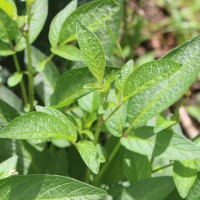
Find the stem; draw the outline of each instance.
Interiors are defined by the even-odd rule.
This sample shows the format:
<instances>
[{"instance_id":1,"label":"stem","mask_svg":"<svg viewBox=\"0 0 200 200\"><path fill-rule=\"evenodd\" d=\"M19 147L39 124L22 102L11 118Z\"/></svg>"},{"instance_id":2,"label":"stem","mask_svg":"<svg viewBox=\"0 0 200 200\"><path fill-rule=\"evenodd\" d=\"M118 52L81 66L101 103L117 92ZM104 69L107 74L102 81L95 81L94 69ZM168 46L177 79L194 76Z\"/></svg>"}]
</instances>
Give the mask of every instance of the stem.
<instances>
[{"instance_id":1,"label":"stem","mask_svg":"<svg viewBox=\"0 0 200 200\"><path fill-rule=\"evenodd\" d=\"M31 55L30 40L29 35L30 37L30 28L31 12L31 4L27 1L29 0L26 0L27 17L27 24L28 28L26 32L25 37L27 49L28 66L28 75L29 73L28 80L29 97L30 108L31 112L33 110L34 96L34 82L33 73L32 60Z\"/></svg>"},{"instance_id":2,"label":"stem","mask_svg":"<svg viewBox=\"0 0 200 200\"><path fill-rule=\"evenodd\" d=\"M169 164L156 169L152 170L152 173L154 173L161 170L169 167L173 165L173 163L171 163Z\"/></svg>"},{"instance_id":3,"label":"stem","mask_svg":"<svg viewBox=\"0 0 200 200\"><path fill-rule=\"evenodd\" d=\"M99 182L102 176L105 172L109 166L114 157L115 157L121 146L120 141L116 144L116 145L108 158L107 162L105 163L98 174L95 178L94 181L94 185L97 185Z\"/></svg>"},{"instance_id":4,"label":"stem","mask_svg":"<svg viewBox=\"0 0 200 200\"><path fill-rule=\"evenodd\" d=\"M20 85L22 96L24 103L25 107L26 107L28 103L28 99L25 87L24 81L22 78L22 82L21 80ZM21 73L21 71L17 56L16 55L15 53L13 56L14 63L17 71L17 72Z\"/></svg>"}]
</instances>

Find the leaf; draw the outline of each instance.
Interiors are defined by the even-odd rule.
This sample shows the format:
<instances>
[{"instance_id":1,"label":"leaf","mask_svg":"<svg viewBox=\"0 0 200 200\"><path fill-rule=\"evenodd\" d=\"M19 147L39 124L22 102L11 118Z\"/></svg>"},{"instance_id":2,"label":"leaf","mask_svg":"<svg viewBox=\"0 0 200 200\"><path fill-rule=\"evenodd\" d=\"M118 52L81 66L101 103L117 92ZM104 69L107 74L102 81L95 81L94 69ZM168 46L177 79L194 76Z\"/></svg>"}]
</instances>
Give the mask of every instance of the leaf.
<instances>
[{"instance_id":1,"label":"leaf","mask_svg":"<svg viewBox=\"0 0 200 200\"><path fill-rule=\"evenodd\" d=\"M120 99L122 94L124 91L125 85L128 78L133 71L133 60L131 60L127 62L123 67L121 71L121 73L120 77L115 80L115 91L118 98L119 99Z\"/></svg>"},{"instance_id":2,"label":"leaf","mask_svg":"<svg viewBox=\"0 0 200 200\"><path fill-rule=\"evenodd\" d=\"M77 31L78 43L80 47L82 54L83 57L88 67L91 72L97 79L99 83L102 83L103 80L106 63L105 55L102 47L98 39L95 35L94 33L93 33L79 21L77 21L76 25Z\"/></svg>"},{"instance_id":3,"label":"leaf","mask_svg":"<svg viewBox=\"0 0 200 200\"><path fill-rule=\"evenodd\" d=\"M57 108L63 107L72 103L78 99L79 98L98 88L92 88L89 89L84 86L91 84L96 84L97 82L93 75L91 73L88 69L89 68L76 68L78 69L73 69L66 72L61 75L56 83L55 91L52 96L51 99L51 103L52 107ZM111 74L117 70L116 68L108 67L107 67L105 72L106 72L107 77L110 73Z\"/></svg>"},{"instance_id":4,"label":"leaf","mask_svg":"<svg viewBox=\"0 0 200 200\"><path fill-rule=\"evenodd\" d=\"M152 157L156 157L160 156L171 160L188 160L199 159L200 157L200 149L192 142L183 136L172 132L171 130L167 130L167 129L156 134L154 134L153 129L152 127L142 127L135 130L129 135L126 137L121 138L121 144L127 149L134 152Z\"/></svg>"},{"instance_id":5,"label":"leaf","mask_svg":"<svg viewBox=\"0 0 200 200\"><path fill-rule=\"evenodd\" d=\"M84 96L78 100L78 103L81 108L90 113L92 113L98 110L99 106L100 106L100 102L99 95L98 91L94 91Z\"/></svg>"},{"instance_id":6,"label":"leaf","mask_svg":"<svg viewBox=\"0 0 200 200\"><path fill-rule=\"evenodd\" d=\"M107 0L101 1L103 0L96 0L98 1L93 1L86 4L77 8L64 22L60 33L59 44L67 43L76 39L76 21L78 20L93 31L97 30L102 27L107 20L111 19L114 14L118 11L120 7L119 4L112 0Z\"/></svg>"},{"instance_id":7,"label":"leaf","mask_svg":"<svg viewBox=\"0 0 200 200\"><path fill-rule=\"evenodd\" d=\"M15 54L15 51L11 49L10 45L1 41L0 42L0 55L3 56L7 56Z\"/></svg>"},{"instance_id":8,"label":"leaf","mask_svg":"<svg viewBox=\"0 0 200 200\"><path fill-rule=\"evenodd\" d=\"M54 91L55 87L55 84L59 76L59 72L56 67L52 61L48 61L45 65L44 69L39 73L38 73L34 79L34 85L37 93L41 99L42 99L46 106L48 106L50 103L50 97ZM31 47L31 53L32 63L33 67L38 68L39 65L42 61L46 61L47 58L46 55L36 48L32 46ZM25 63L27 63L27 52L25 52Z\"/></svg>"},{"instance_id":9,"label":"leaf","mask_svg":"<svg viewBox=\"0 0 200 200\"><path fill-rule=\"evenodd\" d=\"M12 41L16 41L17 39L21 34L18 28L17 22L15 21L0 8L0 39L1 45L0 50L2 50L4 52L1 54L1 51L0 51L0 55L4 55L6 55L6 51L7 52L9 56L9 51L12 55L11 51L12 52L14 48L12 44Z\"/></svg>"},{"instance_id":10,"label":"leaf","mask_svg":"<svg viewBox=\"0 0 200 200\"><path fill-rule=\"evenodd\" d=\"M75 61L82 61L83 59L81 53L81 51L76 47L72 45L70 45L66 44L68 45L63 45L56 48L56 47L54 48L53 46L51 49L52 52L57 55L68 60Z\"/></svg>"},{"instance_id":11,"label":"leaf","mask_svg":"<svg viewBox=\"0 0 200 200\"><path fill-rule=\"evenodd\" d=\"M90 92L89 91L89 90L83 88L83 86L90 83L94 83L96 82L95 79L87 68L76 68L78 69L73 69L66 72L61 75L58 80L56 84L55 91L52 96L51 99L51 105L55 105L57 106L53 106L57 108L65 106L70 104L76 100L78 98Z\"/></svg>"},{"instance_id":12,"label":"leaf","mask_svg":"<svg viewBox=\"0 0 200 200\"><path fill-rule=\"evenodd\" d=\"M189 193L186 199L187 200L198 200L200 197L200 189L199 191L200 183L200 173L198 173L197 176L196 180Z\"/></svg>"},{"instance_id":13,"label":"leaf","mask_svg":"<svg viewBox=\"0 0 200 200\"><path fill-rule=\"evenodd\" d=\"M193 82L199 73L200 64L200 53L199 49L200 45L200 35L192 39L192 40L173 50L163 58L166 59L171 59L184 65L175 73L170 76L166 77L168 79L161 81L157 84L148 88L147 90L143 91L131 98L129 102L128 109L130 122L132 122L132 126L137 127L143 125L156 114L161 112L178 100L190 86ZM134 90L136 86L144 81L148 81L148 79L143 77L141 81L137 81L136 82L134 78L135 83L128 85L126 91L130 92ZM147 72L145 76L149 76Z\"/></svg>"},{"instance_id":14,"label":"leaf","mask_svg":"<svg viewBox=\"0 0 200 200\"><path fill-rule=\"evenodd\" d=\"M23 78L23 74L19 72L15 72L15 73L11 75L8 79L8 85L9 87L13 87L20 83Z\"/></svg>"},{"instance_id":15,"label":"leaf","mask_svg":"<svg viewBox=\"0 0 200 200\"><path fill-rule=\"evenodd\" d=\"M19 116L19 113L12 107L1 99L0 100L0 129L2 128L9 122L15 118Z\"/></svg>"},{"instance_id":16,"label":"leaf","mask_svg":"<svg viewBox=\"0 0 200 200\"><path fill-rule=\"evenodd\" d=\"M29 33L30 44L33 43L38 36L42 30L46 20L48 12L48 0L34 0L34 1L31 8L31 16L29 32L30 34ZM17 41L15 48L16 51L21 51L25 49L26 47L26 42L23 36Z\"/></svg>"},{"instance_id":17,"label":"leaf","mask_svg":"<svg viewBox=\"0 0 200 200\"><path fill-rule=\"evenodd\" d=\"M147 157L148 156L146 156L132 152L129 151L124 149L124 154L123 165L124 173L126 177L130 184L132 184L140 181L141 180L151 177L151 164Z\"/></svg>"},{"instance_id":18,"label":"leaf","mask_svg":"<svg viewBox=\"0 0 200 200\"><path fill-rule=\"evenodd\" d=\"M181 197L183 198L187 197L188 194L195 181L197 177L197 165L195 161L191 160L187 161L185 161L179 162L180 161L175 161L173 167L173 178L178 191Z\"/></svg>"},{"instance_id":19,"label":"leaf","mask_svg":"<svg viewBox=\"0 0 200 200\"><path fill-rule=\"evenodd\" d=\"M51 175L28 175L26 176L14 176L0 181L0 194L3 199L8 199L12 200L21 199L38 200L42 199L51 200L55 199L58 200L68 199L81 200L93 200L91 199L100 200L105 196L106 192L103 190L86 184L71 178L61 176Z\"/></svg>"},{"instance_id":20,"label":"leaf","mask_svg":"<svg viewBox=\"0 0 200 200\"><path fill-rule=\"evenodd\" d=\"M58 45L61 32L63 25L66 20L70 15L72 13L76 10L77 4L78 3L77 0L72 0L69 4L56 15L52 21L50 25L49 36L49 40L52 47L56 47Z\"/></svg>"},{"instance_id":21,"label":"leaf","mask_svg":"<svg viewBox=\"0 0 200 200\"><path fill-rule=\"evenodd\" d=\"M82 158L86 164L91 170L93 173L98 174L99 169L100 165L100 160L97 147L92 143L94 142L86 141L81 141L77 143L77 148Z\"/></svg>"},{"instance_id":22,"label":"leaf","mask_svg":"<svg viewBox=\"0 0 200 200\"><path fill-rule=\"evenodd\" d=\"M64 116L60 119L61 114L53 115L60 111L52 111L50 114L42 112L32 112L28 113L16 118L12 121L0 131L0 138L22 139L30 140L33 139L39 139L60 138L67 138L70 140L75 141L77 136L76 131L74 127L66 117L66 120L64 120Z\"/></svg>"},{"instance_id":23,"label":"leaf","mask_svg":"<svg viewBox=\"0 0 200 200\"><path fill-rule=\"evenodd\" d=\"M15 3L11 0L1 0L0 9L5 10L3 11L7 13L6 14L10 16L11 18L15 18L17 15L17 9Z\"/></svg>"},{"instance_id":24,"label":"leaf","mask_svg":"<svg viewBox=\"0 0 200 200\"><path fill-rule=\"evenodd\" d=\"M165 118L166 117L162 114L159 114L157 118L156 123L154 129L154 133L157 133L176 124L177 122L178 124L178 121L174 119L169 119L169 120Z\"/></svg>"},{"instance_id":25,"label":"leaf","mask_svg":"<svg viewBox=\"0 0 200 200\"><path fill-rule=\"evenodd\" d=\"M126 188L122 188L120 192L119 188L118 188L113 192L111 189L111 194L114 193L113 195L113 199L118 200L137 200L135 199L142 200L163 200L175 187L173 181L171 177L153 177L155 178L151 178L143 180Z\"/></svg>"},{"instance_id":26,"label":"leaf","mask_svg":"<svg viewBox=\"0 0 200 200\"><path fill-rule=\"evenodd\" d=\"M15 174L13 173L16 173L16 166L18 157L16 156L14 156L8 159L3 162L0 163L0 179L3 179L8 177Z\"/></svg>"},{"instance_id":27,"label":"leaf","mask_svg":"<svg viewBox=\"0 0 200 200\"><path fill-rule=\"evenodd\" d=\"M20 98L14 93L10 90L4 86L2 86L4 85L0 86L0 99L1 99L14 108L18 111L21 111L22 109L22 102Z\"/></svg>"}]
</instances>

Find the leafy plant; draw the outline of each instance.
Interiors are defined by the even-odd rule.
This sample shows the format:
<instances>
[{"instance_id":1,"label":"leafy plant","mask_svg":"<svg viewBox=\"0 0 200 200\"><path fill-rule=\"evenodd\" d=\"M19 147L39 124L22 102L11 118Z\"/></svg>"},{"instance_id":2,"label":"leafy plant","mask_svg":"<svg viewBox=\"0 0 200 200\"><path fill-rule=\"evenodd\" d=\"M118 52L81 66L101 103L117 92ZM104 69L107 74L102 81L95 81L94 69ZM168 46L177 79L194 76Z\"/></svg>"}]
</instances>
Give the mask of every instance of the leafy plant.
<instances>
[{"instance_id":1,"label":"leafy plant","mask_svg":"<svg viewBox=\"0 0 200 200\"><path fill-rule=\"evenodd\" d=\"M11 0L2 0L0 7L0 57L11 56L16 69L10 76L5 84L3 75L0 90L0 190L1 198L10 200L39 199L110 199L146 199L150 200L175 199L200 199L198 187L200 179L198 171L200 156L200 147L198 137L192 141L186 138L179 127L178 111L170 117L164 115L163 111L173 104L184 94L194 81L199 72L200 66L200 35L171 51L161 59L148 62L140 66L135 67L132 60L128 61L122 68L112 64L114 54L120 55L120 47L117 41L123 8L123 1L107 0L98 0L89 2L77 7L79 1L73 0L55 16L50 25L49 36L51 55L48 57L37 48L31 45L36 39L42 30L47 17L48 5L48 0L25 0L25 7L25 15L18 15L19 4ZM53 62L54 56L59 56L67 60L73 61L70 69L63 72ZM18 53L24 51L24 65L19 59ZM19 88L21 93L14 90ZM9 87L15 87L12 91Z\"/></svg>"}]
</instances>

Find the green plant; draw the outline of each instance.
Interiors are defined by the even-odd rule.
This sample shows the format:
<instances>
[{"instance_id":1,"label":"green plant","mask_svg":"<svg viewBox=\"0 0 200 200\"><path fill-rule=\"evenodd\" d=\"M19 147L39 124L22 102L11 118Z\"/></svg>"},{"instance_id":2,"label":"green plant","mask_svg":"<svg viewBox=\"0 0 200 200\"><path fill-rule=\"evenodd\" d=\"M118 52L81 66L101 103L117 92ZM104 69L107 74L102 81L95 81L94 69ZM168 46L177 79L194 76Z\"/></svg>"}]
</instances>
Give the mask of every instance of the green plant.
<instances>
[{"instance_id":1,"label":"green plant","mask_svg":"<svg viewBox=\"0 0 200 200\"><path fill-rule=\"evenodd\" d=\"M3 80L0 89L0 147L0 195L2 199L16 200L35 199L138 199L158 200L167 199L200 199L198 187L200 180L198 169L200 156L199 137L191 141L183 135L179 126L178 108L172 116L165 116L163 111L178 100L192 84L199 72L200 66L200 35L170 52L161 59L149 62L134 68L132 59L122 67L111 66L115 54L120 55L120 48L117 40L123 8L123 1L105 0L92 1L77 8L77 0L73 0L61 11L52 20L49 31L49 38L52 54L48 57L35 47L31 46L41 31L47 16L48 0L25 0L26 14L18 17L16 4L11 0L1 0L0 9L0 55L13 57L16 70L8 79L8 87L20 87L22 100L7 88ZM72 61L72 69L65 71L62 76L52 60L55 55ZM24 61L26 68L22 68L16 53L24 51Z\"/></svg>"}]
</instances>

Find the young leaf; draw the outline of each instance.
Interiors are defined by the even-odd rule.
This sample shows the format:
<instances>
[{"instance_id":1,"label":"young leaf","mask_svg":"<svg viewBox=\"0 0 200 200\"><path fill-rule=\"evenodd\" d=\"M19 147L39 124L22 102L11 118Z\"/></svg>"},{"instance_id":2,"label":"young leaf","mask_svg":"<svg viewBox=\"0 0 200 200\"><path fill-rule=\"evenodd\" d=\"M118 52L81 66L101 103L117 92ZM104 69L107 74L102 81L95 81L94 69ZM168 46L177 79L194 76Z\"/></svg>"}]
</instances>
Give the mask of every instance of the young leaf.
<instances>
[{"instance_id":1,"label":"young leaf","mask_svg":"<svg viewBox=\"0 0 200 200\"><path fill-rule=\"evenodd\" d=\"M78 20L76 24L78 41L82 54L82 55L88 67L91 72L97 79L99 83L102 83L103 81L104 74L106 63L105 55L102 47L98 39L95 35L94 33L93 33L87 28L79 21Z\"/></svg>"},{"instance_id":2,"label":"young leaf","mask_svg":"<svg viewBox=\"0 0 200 200\"><path fill-rule=\"evenodd\" d=\"M132 184L144 179L151 177L151 164L149 160L148 161L148 157L143 155L132 152L129 151L124 149L124 154L123 165L124 173L126 177L130 184Z\"/></svg>"},{"instance_id":3,"label":"young leaf","mask_svg":"<svg viewBox=\"0 0 200 200\"><path fill-rule=\"evenodd\" d=\"M76 39L76 21L79 20L86 26L90 28L91 28L92 32L97 30L103 26L107 20L111 19L114 14L120 9L120 5L113 0L107 0L101 1L103 0L96 0L98 1L93 1L86 4L77 8L65 21L62 26L62 28L60 32L59 43L60 44L66 43L72 41Z\"/></svg>"},{"instance_id":4,"label":"young leaf","mask_svg":"<svg viewBox=\"0 0 200 200\"><path fill-rule=\"evenodd\" d=\"M49 40L50 42L52 47L56 47L58 44L62 28L63 28L63 25L66 20L70 15L72 12L76 10L77 4L78 3L77 0L72 0L68 5L55 16L50 25L49 36Z\"/></svg>"},{"instance_id":5,"label":"young leaf","mask_svg":"<svg viewBox=\"0 0 200 200\"><path fill-rule=\"evenodd\" d=\"M3 162L0 163L0 179L3 179L8 177L15 174L13 173L16 173L16 169L17 161L18 157L16 156L14 156L8 159Z\"/></svg>"},{"instance_id":6,"label":"young leaf","mask_svg":"<svg viewBox=\"0 0 200 200\"><path fill-rule=\"evenodd\" d=\"M11 75L8 79L8 85L9 87L13 87L20 83L23 77L23 74L19 72L15 72L15 73Z\"/></svg>"},{"instance_id":7,"label":"young leaf","mask_svg":"<svg viewBox=\"0 0 200 200\"><path fill-rule=\"evenodd\" d=\"M34 42L35 40L38 36L43 28L44 25L47 17L48 11L48 1L46 0L34 0L34 1L31 7L31 17L29 31L30 34L29 35L30 43ZM20 51L26 48L26 43L24 37L22 36L17 42L15 49L16 51Z\"/></svg>"},{"instance_id":8,"label":"young leaf","mask_svg":"<svg viewBox=\"0 0 200 200\"><path fill-rule=\"evenodd\" d=\"M26 176L13 176L3 180L0 180L0 196L4 199L26 199L33 200L37 199L54 200L52 199L61 200L65 199L82 200L90 200L94 199L96 200L100 200L106 195L106 191L89 185L68 177L52 175L28 175Z\"/></svg>"},{"instance_id":9,"label":"young leaf","mask_svg":"<svg viewBox=\"0 0 200 200\"><path fill-rule=\"evenodd\" d=\"M66 44L67 45L63 45L56 48L57 47L52 47L51 50L53 53L59 56L68 60L77 61L82 61L83 59L81 53L81 51L76 47L72 45Z\"/></svg>"},{"instance_id":10,"label":"young leaf","mask_svg":"<svg viewBox=\"0 0 200 200\"><path fill-rule=\"evenodd\" d=\"M97 174L99 170L100 164L100 160L97 147L92 143L94 142L86 141L81 141L77 143L77 147L80 154L82 158L86 164L91 170L93 173Z\"/></svg>"},{"instance_id":11,"label":"young leaf","mask_svg":"<svg viewBox=\"0 0 200 200\"><path fill-rule=\"evenodd\" d=\"M192 160L187 160L189 161L185 161L179 162L180 161L175 161L173 167L173 178L178 191L181 197L183 198L187 197L188 194L195 181L197 177L197 166L196 162Z\"/></svg>"},{"instance_id":12,"label":"young leaf","mask_svg":"<svg viewBox=\"0 0 200 200\"><path fill-rule=\"evenodd\" d=\"M39 139L60 138L68 138L69 140L76 141L77 136L76 131L74 127L68 119L64 119L64 115L61 119L59 118L61 114L56 115L52 115L57 112L59 111L56 111L51 113L37 112L32 112L28 113L16 118L12 121L0 131L0 138L22 139L30 140L31 139Z\"/></svg>"},{"instance_id":13,"label":"young leaf","mask_svg":"<svg viewBox=\"0 0 200 200\"><path fill-rule=\"evenodd\" d=\"M171 177L153 177L155 178L151 178L143 180L126 188L121 189L121 192L119 188L116 188L116 190L110 192L113 197L113 199L118 200L143 200L162 200L169 195L171 191L172 192L175 187L173 181Z\"/></svg>"},{"instance_id":14,"label":"young leaf","mask_svg":"<svg viewBox=\"0 0 200 200\"><path fill-rule=\"evenodd\" d=\"M143 127L135 130L131 134L126 137L121 138L121 144L126 148L129 150L140 154L149 156L154 157L161 156L168 159L173 160L188 160L199 159L200 157L200 150L197 145L196 145L192 142L183 136L172 132L171 130L167 130L167 129L156 134L154 134L153 129L152 127Z\"/></svg>"},{"instance_id":15,"label":"young leaf","mask_svg":"<svg viewBox=\"0 0 200 200\"><path fill-rule=\"evenodd\" d=\"M0 9L5 10L3 11L7 13L7 16L8 14L11 18L15 18L17 15L17 9L15 3L11 0L1 0Z\"/></svg>"},{"instance_id":16,"label":"young leaf","mask_svg":"<svg viewBox=\"0 0 200 200\"><path fill-rule=\"evenodd\" d=\"M169 77L169 70L166 74L167 76L164 75L166 78L159 81L156 85L150 87L149 86L147 90L143 91L131 98L130 102L129 100L128 110L130 122L132 122L132 126L137 127L143 125L156 114L161 112L172 104L179 99L190 86L192 84L199 72L200 54L200 36L197 36L192 40L186 43L172 51L163 58L166 59L171 59L176 62L183 64L183 65L176 73L176 69ZM127 90L130 95L131 90L132 92L138 84L149 79L143 77L140 81L136 81L134 84L135 78L132 85L128 83ZM148 76L149 73L147 72L145 76ZM160 70L160 67L156 68Z\"/></svg>"},{"instance_id":17,"label":"young leaf","mask_svg":"<svg viewBox=\"0 0 200 200\"><path fill-rule=\"evenodd\" d=\"M133 60L131 60L127 62L123 67L121 71L121 75L117 80L116 78L115 85L115 91L118 98L119 99L120 99L122 94L124 91L125 84L128 78L133 71Z\"/></svg>"}]
</instances>

